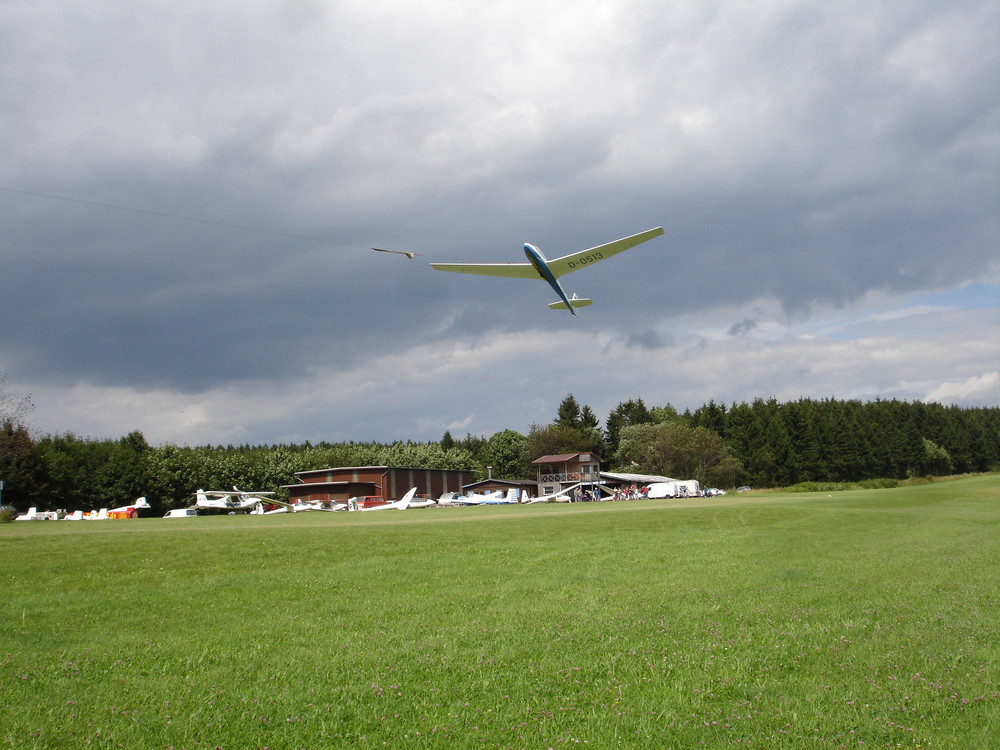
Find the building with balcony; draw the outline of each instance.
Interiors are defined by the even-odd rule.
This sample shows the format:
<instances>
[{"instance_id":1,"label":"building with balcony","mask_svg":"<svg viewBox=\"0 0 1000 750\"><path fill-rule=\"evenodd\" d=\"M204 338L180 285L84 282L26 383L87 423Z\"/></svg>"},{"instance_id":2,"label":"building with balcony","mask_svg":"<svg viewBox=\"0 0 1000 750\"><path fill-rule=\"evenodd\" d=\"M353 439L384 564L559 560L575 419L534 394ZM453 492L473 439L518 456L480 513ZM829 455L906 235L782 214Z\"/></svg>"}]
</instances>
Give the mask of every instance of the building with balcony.
<instances>
[{"instance_id":1,"label":"building with balcony","mask_svg":"<svg viewBox=\"0 0 1000 750\"><path fill-rule=\"evenodd\" d=\"M537 475L538 495L546 495L556 493L566 487L579 483L586 485L596 485L600 483L600 458L595 454L587 452L560 454L543 456L533 461L532 465L536 467Z\"/></svg>"}]
</instances>

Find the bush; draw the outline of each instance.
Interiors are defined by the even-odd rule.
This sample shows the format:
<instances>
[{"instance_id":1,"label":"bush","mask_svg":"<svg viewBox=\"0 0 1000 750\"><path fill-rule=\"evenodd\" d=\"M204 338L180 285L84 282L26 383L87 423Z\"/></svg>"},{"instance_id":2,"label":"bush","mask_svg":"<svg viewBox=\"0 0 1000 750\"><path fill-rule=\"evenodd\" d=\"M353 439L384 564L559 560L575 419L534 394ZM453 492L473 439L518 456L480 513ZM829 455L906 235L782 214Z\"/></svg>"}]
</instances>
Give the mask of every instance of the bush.
<instances>
[{"instance_id":1,"label":"bush","mask_svg":"<svg viewBox=\"0 0 1000 750\"><path fill-rule=\"evenodd\" d=\"M10 506L0 506L0 523L8 523L13 521L16 515L16 509Z\"/></svg>"},{"instance_id":2,"label":"bush","mask_svg":"<svg viewBox=\"0 0 1000 750\"><path fill-rule=\"evenodd\" d=\"M858 482L802 482L786 488L787 492L832 492L863 489L885 489L899 487L899 481L891 478L866 479Z\"/></svg>"},{"instance_id":3,"label":"bush","mask_svg":"<svg viewBox=\"0 0 1000 750\"><path fill-rule=\"evenodd\" d=\"M898 487L899 483L898 479L888 478L879 478L877 479L871 479L863 480L857 484L859 487L865 489L885 489Z\"/></svg>"},{"instance_id":4,"label":"bush","mask_svg":"<svg viewBox=\"0 0 1000 750\"><path fill-rule=\"evenodd\" d=\"M840 491L854 488L853 484L847 483L825 482L801 482L786 489L790 492L829 492Z\"/></svg>"}]
</instances>

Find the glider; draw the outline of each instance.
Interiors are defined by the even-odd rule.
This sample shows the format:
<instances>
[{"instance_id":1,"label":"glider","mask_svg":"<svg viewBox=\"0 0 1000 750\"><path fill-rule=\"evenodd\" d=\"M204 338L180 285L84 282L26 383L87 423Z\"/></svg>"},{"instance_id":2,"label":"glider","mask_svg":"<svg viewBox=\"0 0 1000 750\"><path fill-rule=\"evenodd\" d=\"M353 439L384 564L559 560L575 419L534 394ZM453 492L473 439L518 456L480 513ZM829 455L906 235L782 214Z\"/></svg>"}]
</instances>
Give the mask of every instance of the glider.
<instances>
[{"instance_id":1,"label":"glider","mask_svg":"<svg viewBox=\"0 0 1000 750\"><path fill-rule=\"evenodd\" d=\"M541 496L524 501L529 504L548 503L571 502L571 497L568 493L582 485L582 481L571 486L560 490L552 494Z\"/></svg>"},{"instance_id":2,"label":"glider","mask_svg":"<svg viewBox=\"0 0 1000 750\"><path fill-rule=\"evenodd\" d=\"M390 253L404 255L409 259L413 259L418 253L410 251L404 251L388 249L378 248L370 248L377 252Z\"/></svg>"},{"instance_id":3,"label":"glider","mask_svg":"<svg viewBox=\"0 0 1000 750\"><path fill-rule=\"evenodd\" d=\"M524 244L524 252L528 259L528 263L471 264L467 263L430 263L431 267L436 270L481 275L529 279L540 278L546 281L559 296L560 301L549 304L550 309L568 309L573 315L577 315L577 308L592 304L592 300L576 297L569 298L557 279L563 275L591 265L663 234L665 229L658 227L637 234L548 261L538 248L530 244Z\"/></svg>"},{"instance_id":4,"label":"glider","mask_svg":"<svg viewBox=\"0 0 1000 750\"><path fill-rule=\"evenodd\" d=\"M409 506L418 488L413 487L399 500L392 503L388 503L384 504L366 507L351 507L350 510L369 511L375 511L395 509L406 510Z\"/></svg>"}]
</instances>

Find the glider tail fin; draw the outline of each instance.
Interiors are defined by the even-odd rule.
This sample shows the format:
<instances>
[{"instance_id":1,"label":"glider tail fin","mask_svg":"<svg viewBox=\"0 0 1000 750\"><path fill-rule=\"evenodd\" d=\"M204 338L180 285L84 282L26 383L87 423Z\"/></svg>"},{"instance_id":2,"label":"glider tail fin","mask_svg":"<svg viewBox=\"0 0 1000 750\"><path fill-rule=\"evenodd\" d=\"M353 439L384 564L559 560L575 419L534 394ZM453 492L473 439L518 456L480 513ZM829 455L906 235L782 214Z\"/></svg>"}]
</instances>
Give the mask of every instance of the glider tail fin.
<instances>
[{"instance_id":1,"label":"glider tail fin","mask_svg":"<svg viewBox=\"0 0 1000 750\"><path fill-rule=\"evenodd\" d=\"M547 306L552 310L569 309L575 315L577 314L576 309L582 307L587 306L592 304L592 300L588 298L579 298L575 295L571 298L568 299L570 308L565 301L560 301L551 303Z\"/></svg>"},{"instance_id":2,"label":"glider tail fin","mask_svg":"<svg viewBox=\"0 0 1000 750\"><path fill-rule=\"evenodd\" d=\"M409 490L399 502L397 507L404 510L408 508L418 488L414 487Z\"/></svg>"}]
</instances>

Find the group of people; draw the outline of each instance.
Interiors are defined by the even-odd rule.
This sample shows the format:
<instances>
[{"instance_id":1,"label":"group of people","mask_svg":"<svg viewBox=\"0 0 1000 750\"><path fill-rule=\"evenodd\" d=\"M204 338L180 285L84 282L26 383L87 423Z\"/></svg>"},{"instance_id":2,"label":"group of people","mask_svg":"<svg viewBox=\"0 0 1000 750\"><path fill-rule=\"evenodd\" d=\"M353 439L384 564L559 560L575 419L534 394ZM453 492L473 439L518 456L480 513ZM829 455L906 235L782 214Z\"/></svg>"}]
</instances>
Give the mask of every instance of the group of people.
<instances>
[{"instance_id":1,"label":"group of people","mask_svg":"<svg viewBox=\"0 0 1000 750\"><path fill-rule=\"evenodd\" d=\"M596 487L590 490L579 488L573 491L571 496L573 502L623 501L632 500L647 499L648 493L648 486L639 487L634 483L629 487L619 487L609 491L610 495L602 496L600 490Z\"/></svg>"},{"instance_id":2,"label":"group of people","mask_svg":"<svg viewBox=\"0 0 1000 750\"><path fill-rule=\"evenodd\" d=\"M632 500L647 499L648 491L648 486L637 487L634 483L629 487L614 488L610 499L613 501L619 501Z\"/></svg>"}]
</instances>

